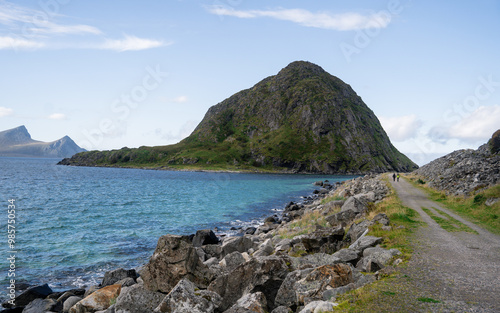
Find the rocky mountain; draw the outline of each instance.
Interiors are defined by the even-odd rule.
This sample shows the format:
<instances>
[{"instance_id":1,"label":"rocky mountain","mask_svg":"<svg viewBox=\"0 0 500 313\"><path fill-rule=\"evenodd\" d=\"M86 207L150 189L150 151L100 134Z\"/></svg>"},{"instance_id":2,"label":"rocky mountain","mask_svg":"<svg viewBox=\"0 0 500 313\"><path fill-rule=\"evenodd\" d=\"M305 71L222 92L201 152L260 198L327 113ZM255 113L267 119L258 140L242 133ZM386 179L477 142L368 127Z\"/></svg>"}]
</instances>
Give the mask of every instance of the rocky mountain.
<instances>
[{"instance_id":1,"label":"rocky mountain","mask_svg":"<svg viewBox=\"0 0 500 313\"><path fill-rule=\"evenodd\" d=\"M456 151L435 160L423 166L414 172L416 174L424 179L430 186L439 190L445 190L448 194L459 195L469 195L474 192L500 183L500 130L497 130L489 141L476 150L470 149L465 149Z\"/></svg>"},{"instance_id":2,"label":"rocky mountain","mask_svg":"<svg viewBox=\"0 0 500 313\"><path fill-rule=\"evenodd\" d=\"M19 157L32 157L59 158L70 157L77 153L87 151L79 147L70 137L66 136L58 140L51 142L43 142L31 139L31 136L25 126L19 126L19 127L0 132L0 156Z\"/></svg>"},{"instance_id":3,"label":"rocky mountain","mask_svg":"<svg viewBox=\"0 0 500 313\"><path fill-rule=\"evenodd\" d=\"M76 165L125 166L149 166L200 169L268 170L306 173L355 174L391 171L410 171L416 169L416 165L393 146L377 118L350 86L338 78L329 74L320 67L308 62L298 61L290 64L276 75L266 78L251 88L239 92L209 109L204 118L190 136L175 145L159 147L142 147L138 149L126 149L104 152L90 152L76 155L72 159L64 160L61 164Z\"/></svg>"}]
</instances>

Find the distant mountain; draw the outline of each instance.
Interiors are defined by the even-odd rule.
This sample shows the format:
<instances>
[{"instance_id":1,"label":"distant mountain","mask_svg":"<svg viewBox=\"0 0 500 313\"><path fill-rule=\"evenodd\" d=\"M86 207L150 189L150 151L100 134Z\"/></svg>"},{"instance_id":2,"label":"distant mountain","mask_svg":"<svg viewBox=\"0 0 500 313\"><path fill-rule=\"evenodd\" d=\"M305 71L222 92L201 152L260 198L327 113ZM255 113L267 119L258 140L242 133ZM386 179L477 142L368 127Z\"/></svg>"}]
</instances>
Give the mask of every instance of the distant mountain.
<instances>
[{"instance_id":1,"label":"distant mountain","mask_svg":"<svg viewBox=\"0 0 500 313\"><path fill-rule=\"evenodd\" d=\"M0 156L21 157L31 157L54 158L63 158L70 157L77 153L87 151L79 147L70 137L66 136L58 140L51 142L44 142L33 140L25 126L19 126L19 127L0 132Z\"/></svg>"},{"instance_id":2,"label":"distant mountain","mask_svg":"<svg viewBox=\"0 0 500 313\"><path fill-rule=\"evenodd\" d=\"M329 74L320 67L308 62L298 61L290 64L276 75L266 78L249 89L241 91L209 109L204 118L190 136L175 145L129 149L100 152L96 151L79 154L70 159L63 160L62 164L75 165L139 167L163 167L174 168L278 171L302 173L357 174L373 172L398 171L410 171L419 167L393 146L377 118L350 86L338 78Z\"/></svg>"}]
</instances>

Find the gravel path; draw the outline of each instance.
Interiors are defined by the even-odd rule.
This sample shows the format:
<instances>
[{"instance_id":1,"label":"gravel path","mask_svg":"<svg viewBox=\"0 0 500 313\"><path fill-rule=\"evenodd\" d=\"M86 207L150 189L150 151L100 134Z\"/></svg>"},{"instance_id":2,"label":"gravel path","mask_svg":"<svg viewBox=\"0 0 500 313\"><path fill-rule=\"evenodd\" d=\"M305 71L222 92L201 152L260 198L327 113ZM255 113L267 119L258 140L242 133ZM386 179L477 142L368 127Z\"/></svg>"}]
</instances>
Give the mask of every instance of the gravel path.
<instances>
[{"instance_id":1,"label":"gravel path","mask_svg":"<svg viewBox=\"0 0 500 313\"><path fill-rule=\"evenodd\" d=\"M440 303L431 303L424 301L408 301L407 311L419 312L500 312L500 237L485 230L442 207L437 203L429 200L425 193L414 187L404 179L394 183L391 176L391 182L404 205L417 211L427 225L419 228L414 239L414 245L415 251L407 266L401 271L407 281L401 287L403 291L408 293L408 300L419 298L429 298ZM438 213L441 210L479 233L475 234L461 232L449 232L440 227L436 222L423 211L422 206Z\"/></svg>"}]
</instances>

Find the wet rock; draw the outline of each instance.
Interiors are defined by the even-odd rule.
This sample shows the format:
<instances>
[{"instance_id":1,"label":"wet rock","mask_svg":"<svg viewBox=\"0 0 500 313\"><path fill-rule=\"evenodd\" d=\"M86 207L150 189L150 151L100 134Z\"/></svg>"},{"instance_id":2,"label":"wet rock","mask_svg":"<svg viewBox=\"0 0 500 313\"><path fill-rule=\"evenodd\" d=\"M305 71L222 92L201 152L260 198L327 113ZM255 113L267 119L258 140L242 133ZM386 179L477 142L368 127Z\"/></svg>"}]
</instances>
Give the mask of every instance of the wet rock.
<instances>
[{"instance_id":1,"label":"wet rock","mask_svg":"<svg viewBox=\"0 0 500 313\"><path fill-rule=\"evenodd\" d=\"M182 279L161 302L155 310L155 312L170 313L181 313L185 312L196 313L211 313L216 310L221 302L220 296L216 293L204 290L198 290L195 285L186 279Z\"/></svg>"},{"instance_id":2,"label":"wet rock","mask_svg":"<svg viewBox=\"0 0 500 313\"><path fill-rule=\"evenodd\" d=\"M121 290L121 285L111 285L102 288L96 291L87 297L83 299L77 303L70 309L69 313L90 313L102 310L106 310L118 296Z\"/></svg>"},{"instance_id":3,"label":"wet rock","mask_svg":"<svg viewBox=\"0 0 500 313\"><path fill-rule=\"evenodd\" d=\"M213 274L210 270L201 260L198 256L195 249L187 236L167 235L163 235L159 240L154 253L150 260L143 270L141 276L144 282L144 287L152 291L159 291L165 293L170 292L175 285L183 278L187 278L200 288L206 288L213 278Z\"/></svg>"},{"instance_id":4,"label":"wet rock","mask_svg":"<svg viewBox=\"0 0 500 313\"><path fill-rule=\"evenodd\" d=\"M104 276L103 280L101 284L103 287L115 284L117 282L126 278L132 278L135 282L135 280L138 276L135 270L135 269L126 270L122 268L106 272Z\"/></svg>"},{"instance_id":5,"label":"wet rock","mask_svg":"<svg viewBox=\"0 0 500 313\"><path fill-rule=\"evenodd\" d=\"M200 247L204 245L213 244L218 244L219 240L212 230L208 229L204 229L206 230L198 230L195 235L193 239L193 246L196 247Z\"/></svg>"}]
</instances>

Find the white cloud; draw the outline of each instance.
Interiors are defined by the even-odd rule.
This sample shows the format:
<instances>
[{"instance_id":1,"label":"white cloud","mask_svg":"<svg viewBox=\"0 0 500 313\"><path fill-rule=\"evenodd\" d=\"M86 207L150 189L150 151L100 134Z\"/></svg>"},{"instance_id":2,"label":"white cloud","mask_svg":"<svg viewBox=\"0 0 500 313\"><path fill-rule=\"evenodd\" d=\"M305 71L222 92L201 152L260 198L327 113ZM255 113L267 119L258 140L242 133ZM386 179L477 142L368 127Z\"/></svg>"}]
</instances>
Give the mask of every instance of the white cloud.
<instances>
[{"instance_id":1,"label":"white cloud","mask_svg":"<svg viewBox=\"0 0 500 313\"><path fill-rule=\"evenodd\" d=\"M4 107L0 107L0 117L2 117L10 115L13 113L13 110L9 108Z\"/></svg>"},{"instance_id":2,"label":"white cloud","mask_svg":"<svg viewBox=\"0 0 500 313\"><path fill-rule=\"evenodd\" d=\"M172 44L170 43L166 43L162 41L149 39L140 38L133 36L125 35L125 39L107 39L105 43L98 47L101 49L112 50L121 52L126 51L135 51L148 49L155 48Z\"/></svg>"},{"instance_id":3,"label":"white cloud","mask_svg":"<svg viewBox=\"0 0 500 313\"><path fill-rule=\"evenodd\" d=\"M471 141L488 140L494 132L500 128L500 105L494 105L492 106L481 106L470 115L464 118L459 122L449 128L448 132L449 138L457 138L466 141Z\"/></svg>"},{"instance_id":4,"label":"white cloud","mask_svg":"<svg viewBox=\"0 0 500 313\"><path fill-rule=\"evenodd\" d=\"M44 44L40 42L32 40L17 38L15 38L7 36L0 36L0 50L13 49L13 50L22 49L35 49L39 48L44 47Z\"/></svg>"},{"instance_id":5,"label":"white cloud","mask_svg":"<svg viewBox=\"0 0 500 313\"><path fill-rule=\"evenodd\" d=\"M188 101L188 97L186 96L179 96L177 97L173 99L172 98L172 102L179 103L186 103Z\"/></svg>"},{"instance_id":6,"label":"white cloud","mask_svg":"<svg viewBox=\"0 0 500 313\"><path fill-rule=\"evenodd\" d=\"M50 115L49 114L48 119L57 120L62 120L66 119L66 115L62 113L55 113Z\"/></svg>"},{"instance_id":7,"label":"white cloud","mask_svg":"<svg viewBox=\"0 0 500 313\"><path fill-rule=\"evenodd\" d=\"M333 14L325 12L315 13L302 9L287 9L265 10L253 10L243 11L221 6L214 5L205 7L210 13L222 16L229 16L241 18L253 18L266 17L293 22L303 26L342 31L375 28L385 28L392 21L390 16L381 12L364 15L357 13L351 13Z\"/></svg>"},{"instance_id":8,"label":"white cloud","mask_svg":"<svg viewBox=\"0 0 500 313\"><path fill-rule=\"evenodd\" d=\"M418 119L416 115L408 115L404 116L387 118L385 117L380 117L379 119L384 129L392 140L397 141L403 141L415 137L417 134L418 129L422 126L422 121Z\"/></svg>"}]
</instances>

